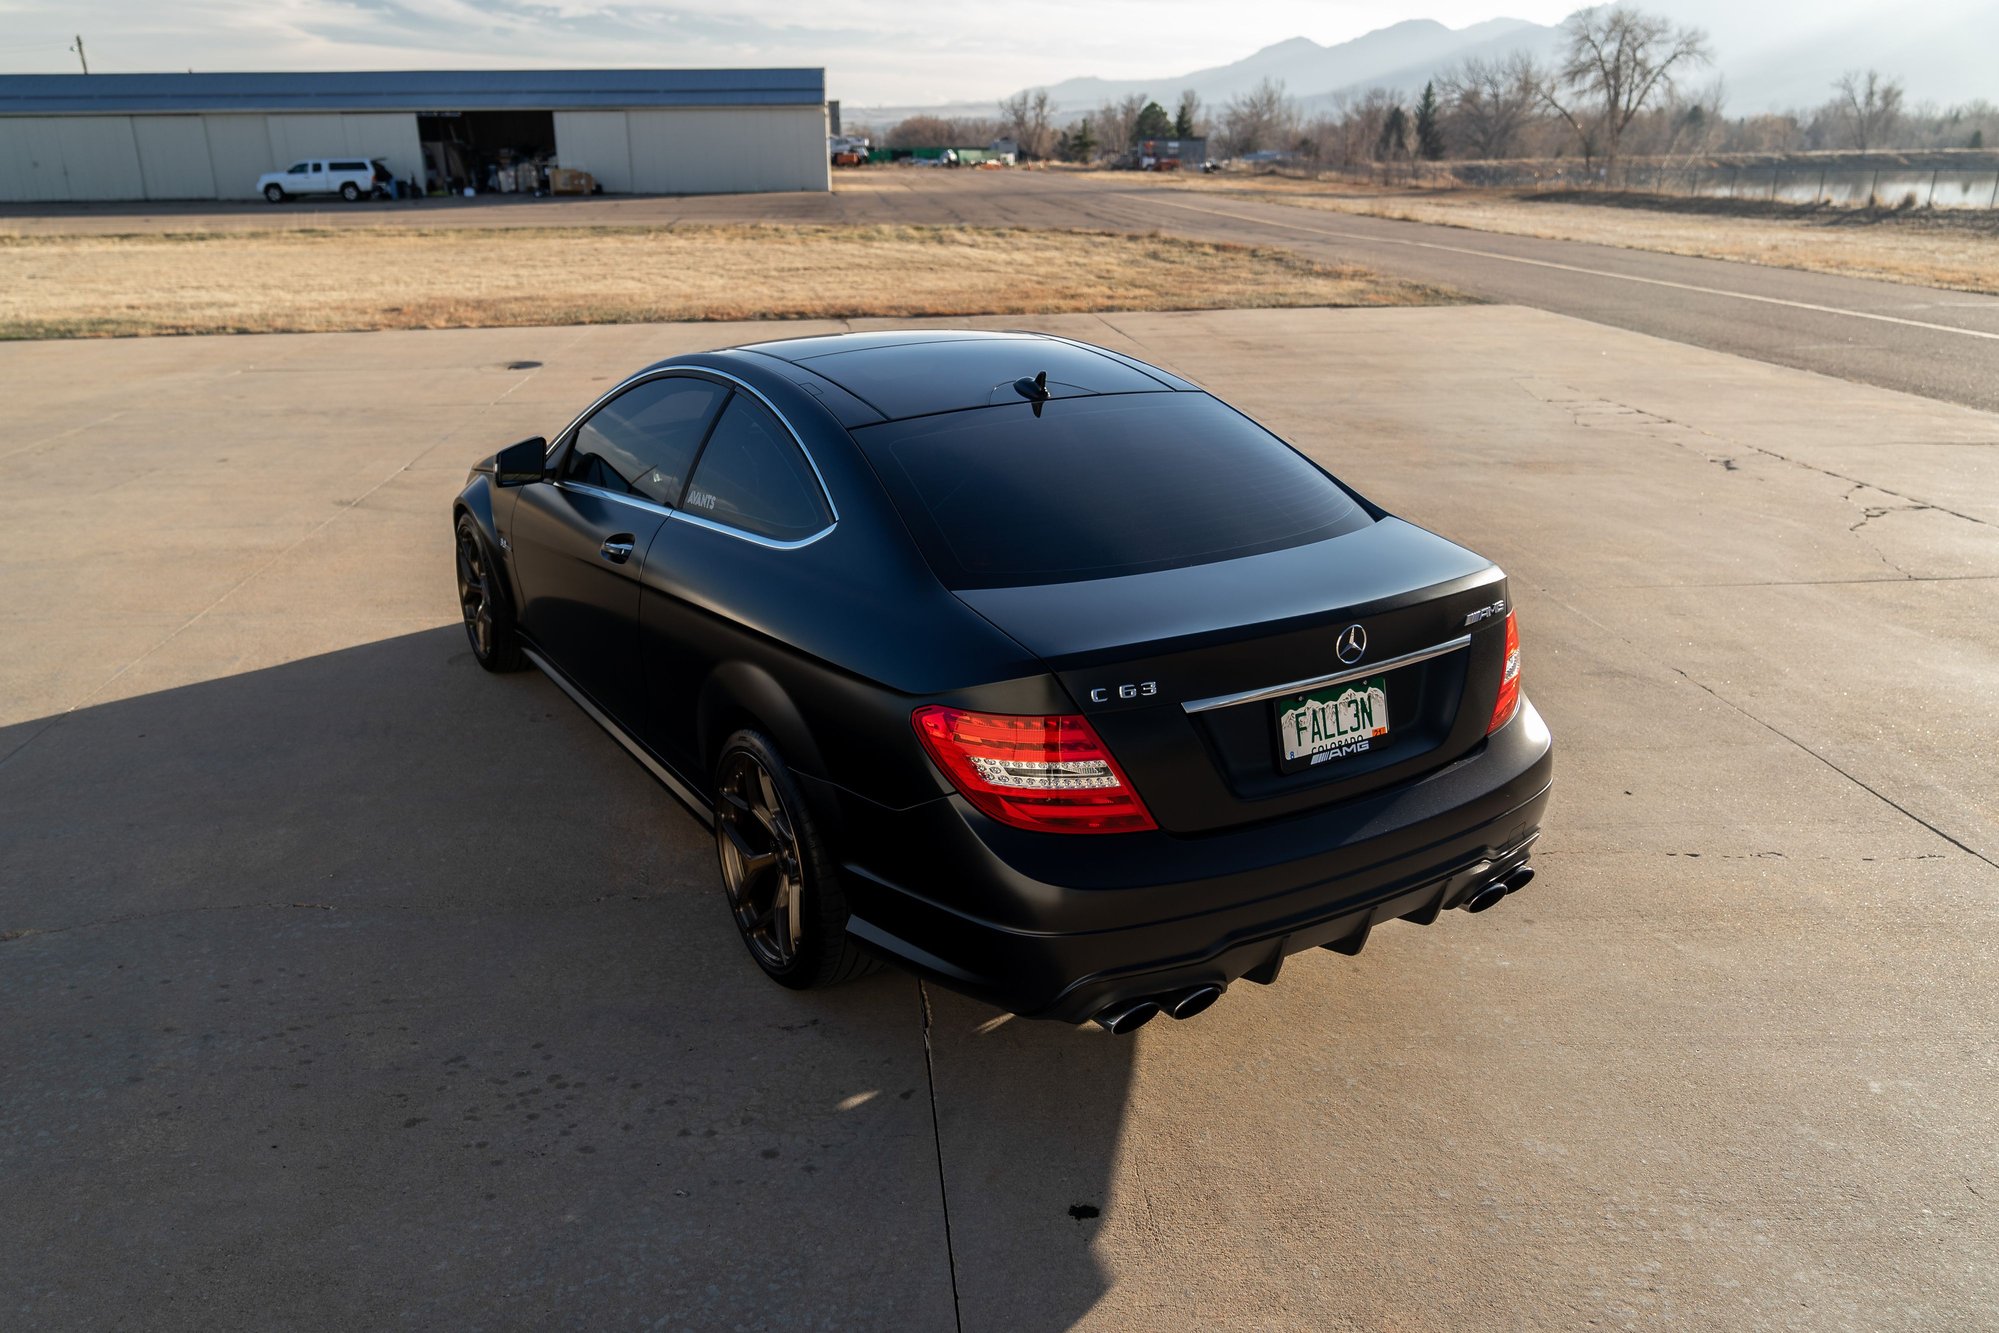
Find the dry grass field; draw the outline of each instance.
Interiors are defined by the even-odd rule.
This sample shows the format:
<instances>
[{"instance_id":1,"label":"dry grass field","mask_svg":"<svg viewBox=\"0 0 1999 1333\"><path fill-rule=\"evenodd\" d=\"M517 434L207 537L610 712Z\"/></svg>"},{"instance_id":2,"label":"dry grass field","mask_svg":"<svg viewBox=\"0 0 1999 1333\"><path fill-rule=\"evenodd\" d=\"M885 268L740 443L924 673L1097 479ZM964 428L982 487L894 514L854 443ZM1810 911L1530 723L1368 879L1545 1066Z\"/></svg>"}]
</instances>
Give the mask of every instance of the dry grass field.
<instances>
[{"instance_id":1,"label":"dry grass field","mask_svg":"<svg viewBox=\"0 0 1999 1333\"><path fill-rule=\"evenodd\" d=\"M88 236L0 236L0 339L193 333L361 330L703 320L925 316L1255 307L1432 304L1459 299L1449 293L1381 277L1362 268L1318 264L1285 251L1151 236L1003 228L868 226L688 225L669 227L469 228L342 228Z\"/></svg>"},{"instance_id":2,"label":"dry grass field","mask_svg":"<svg viewBox=\"0 0 1999 1333\"><path fill-rule=\"evenodd\" d=\"M1242 194L1313 208L1480 230L1760 264L1981 293L1999 293L1999 214L1969 210L1853 210L1622 195L1565 194L1539 197L1529 191L1392 189L1274 176L1167 177L1166 182L1179 188Z\"/></svg>"}]
</instances>

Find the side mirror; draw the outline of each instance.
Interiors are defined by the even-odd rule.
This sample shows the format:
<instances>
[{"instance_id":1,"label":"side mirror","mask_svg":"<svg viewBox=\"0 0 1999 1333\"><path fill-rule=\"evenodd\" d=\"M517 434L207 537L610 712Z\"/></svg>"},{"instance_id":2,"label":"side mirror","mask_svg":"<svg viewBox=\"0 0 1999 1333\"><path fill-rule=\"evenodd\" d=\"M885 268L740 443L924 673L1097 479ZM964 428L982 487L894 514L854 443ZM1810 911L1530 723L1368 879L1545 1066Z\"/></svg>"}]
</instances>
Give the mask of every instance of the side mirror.
<instances>
[{"instance_id":1,"label":"side mirror","mask_svg":"<svg viewBox=\"0 0 1999 1333\"><path fill-rule=\"evenodd\" d=\"M548 441L542 437L532 437L500 450L495 459L495 484L501 487L519 486L543 480Z\"/></svg>"}]
</instances>

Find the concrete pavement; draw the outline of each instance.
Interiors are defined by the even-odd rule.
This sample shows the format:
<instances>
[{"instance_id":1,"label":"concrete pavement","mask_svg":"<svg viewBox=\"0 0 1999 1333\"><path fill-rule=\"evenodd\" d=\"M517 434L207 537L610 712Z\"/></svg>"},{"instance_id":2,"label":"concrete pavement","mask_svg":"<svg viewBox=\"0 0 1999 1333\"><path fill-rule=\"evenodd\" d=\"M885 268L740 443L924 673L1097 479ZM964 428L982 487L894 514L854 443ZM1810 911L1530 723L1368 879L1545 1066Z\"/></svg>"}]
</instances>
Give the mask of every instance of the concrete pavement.
<instances>
[{"instance_id":1,"label":"concrete pavement","mask_svg":"<svg viewBox=\"0 0 1999 1333\"><path fill-rule=\"evenodd\" d=\"M699 827L544 679L480 673L456 628L445 507L474 456L559 425L617 374L671 352L822 326L669 326L15 344L0 348L10 520L0 527L0 1245L0 1317L18 1326L658 1325L668 1327L1983 1327L1999 1304L1995 1195L1999 785L1994 783L1999 417L1527 310L1479 307L1017 319L1125 349L1197 378L1283 431L1380 502L1494 556L1513 574L1529 692L1558 733L1561 770L1536 884L1496 912L1380 931L1363 955L1297 957L1272 988L1241 984L1204 1016L1125 1039L1012 1019L893 974L805 996L764 983L734 939Z\"/></svg>"}]
</instances>

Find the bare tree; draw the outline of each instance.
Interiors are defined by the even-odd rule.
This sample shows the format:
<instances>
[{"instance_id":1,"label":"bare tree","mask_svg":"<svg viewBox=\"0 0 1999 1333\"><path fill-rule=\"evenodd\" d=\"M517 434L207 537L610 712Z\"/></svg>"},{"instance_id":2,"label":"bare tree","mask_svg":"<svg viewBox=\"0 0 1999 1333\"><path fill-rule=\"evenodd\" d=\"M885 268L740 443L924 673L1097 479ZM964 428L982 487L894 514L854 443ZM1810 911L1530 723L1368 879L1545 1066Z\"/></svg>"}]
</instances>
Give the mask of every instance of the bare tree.
<instances>
[{"instance_id":1,"label":"bare tree","mask_svg":"<svg viewBox=\"0 0 1999 1333\"><path fill-rule=\"evenodd\" d=\"M1453 135L1469 157L1487 160L1512 156L1523 129L1533 118L1541 103L1540 88L1545 80L1525 51L1501 60L1470 58L1443 72L1437 83L1448 104L1447 117Z\"/></svg>"},{"instance_id":2,"label":"bare tree","mask_svg":"<svg viewBox=\"0 0 1999 1333\"><path fill-rule=\"evenodd\" d=\"M1133 145L1138 119L1151 98L1146 93L1134 93L1114 102L1106 103L1092 115L1092 124L1099 142L1099 150L1104 156L1114 158L1125 154Z\"/></svg>"},{"instance_id":3,"label":"bare tree","mask_svg":"<svg viewBox=\"0 0 1999 1333\"><path fill-rule=\"evenodd\" d=\"M1835 83L1835 107L1853 147L1862 151L1882 146L1890 136L1901 117L1904 91L1899 82L1882 76L1874 69L1864 71L1847 71Z\"/></svg>"},{"instance_id":4,"label":"bare tree","mask_svg":"<svg viewBox=\"0 0 1999 1333\"><path fill-rule=\"evenodd\" d=\"M1232 97L1222 112L1222 135L1228 155L1237 156L1260 151L1293 147L1297 139L1300 117L1296 101L1287 94L1283 83L1266 77L1248 92Z\"/></svg>"},{"instance_id":5,"label":"bare tree","mask_svg":"<svg viewBox=\"0 0 1999 1333\"><path fill-rule=\"evenodd\" d=\"M1676 93L1661 110L1663 141L1650 150L1656 155L1665 158L1692 157L1712 152L1728 125L1723 111L1726 95L1724 81L1718 77L1710 84L1695 91L1691 97L1683 97Z\"/></svg>"},{"instance_id":6,"label":"bare tree","mask_svg":"<svg viewBox=\"0 0 1999 1333\"><path fill-rule=\"evenodd\" d=\"M1401 110L1401 91L1374 86L1368 88L1350 104L1344 115L1343 153L1346 165L1370 163L1380 158L1382 145L1394 137L1388 128L1390 122Z\"/></svg>"},{"instance_id":7,"label":"bare tree","mask_svg":"<svg viewBox=\"0 0 1999 1333\"><path fill-rule=\"evenodd\" d=\"M1032 160L1042 160L1052 156L1055 146L1056 132L1053 126L1049 95L1044 88L1019 93L1000 102L999 107L1003 134L1014 139L1025 157Z\"/></svg>"},{"instance_id":8,"label":"bare tree","mask_svg":"<svg viewBox=\"0 0 1999 1333\"><path fill-rule=\"evenodd\" d=\"M1674 28L1668 19L1619 5L1601 5L1576 11L1564 23L1567 39L1561 67L1542 87L1542 99L1570 125L1589 159L1602 152L1605 179L1614 178L1624 131L1653 98L1674 88L1675 71L1710 61L1705 32L1695 28Z\"/></svg>"},{"instance_id":9,"label":"bare tree","mask_svg":"<svg viewBox=\"0 0 1999 1333\"><path fill-rule=\"evenodd\" d=\"M996 121L972 117L943 118L932 115L917 115L905 119L890 128L886 137L886 146L894 148L937 147L982 147L994 139L1000 127Z\"/></svg>"},{"instance_id":10,"label":"bare tree","mask_svg":"<svg viewBox=\"0 0 1999 1333\"><path fill-rule=\"evenodd\" d=\"M1012 96L1001 99L997 104L1002 135L1013 138L1025 153L1032 97L1031 91L1024 90Z\"/></svg>"}]
</instances>

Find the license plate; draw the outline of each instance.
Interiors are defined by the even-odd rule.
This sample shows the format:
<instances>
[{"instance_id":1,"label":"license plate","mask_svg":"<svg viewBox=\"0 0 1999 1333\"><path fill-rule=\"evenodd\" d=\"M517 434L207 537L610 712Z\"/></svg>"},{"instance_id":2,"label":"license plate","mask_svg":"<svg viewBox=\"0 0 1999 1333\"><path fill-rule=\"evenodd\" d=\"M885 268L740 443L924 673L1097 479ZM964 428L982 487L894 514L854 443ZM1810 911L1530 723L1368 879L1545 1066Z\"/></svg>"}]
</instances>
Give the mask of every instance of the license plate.
<instances>
[{"instance_id":1,"label":"license plate","mask_svg":"<svg viewBox=\"0 0 1999 1333\"><path fill-rule=\"evenodd\" d=\"M1384 677L1372 677L1301 695L1277 706L1278 739L1283 769L1290 770L1325 762L1369 750L1377 739L1387 735L1389 719Z\"/></svg>"}]
</instances>

